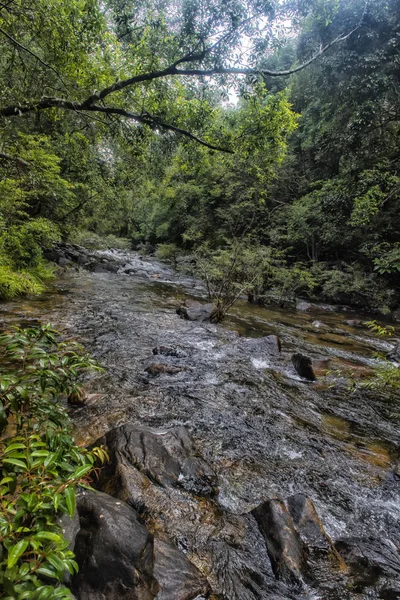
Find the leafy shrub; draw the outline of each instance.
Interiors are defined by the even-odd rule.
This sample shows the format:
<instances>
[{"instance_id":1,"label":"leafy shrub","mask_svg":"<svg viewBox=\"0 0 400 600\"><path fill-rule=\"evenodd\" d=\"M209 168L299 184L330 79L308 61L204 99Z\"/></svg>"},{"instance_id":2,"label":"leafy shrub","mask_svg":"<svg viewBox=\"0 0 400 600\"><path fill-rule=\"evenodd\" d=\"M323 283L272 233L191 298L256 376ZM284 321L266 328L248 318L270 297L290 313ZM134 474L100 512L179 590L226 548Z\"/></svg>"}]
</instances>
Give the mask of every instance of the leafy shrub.
<instances>
[{"instance_id":1,"label":"leafy shrub","mask_svg":"<svg viewBox=\"0 0 400 600\"><path fill-rule=\"evenodd\" d=\"M316 287L317 283L312 273L306 267L303 263L296 263L290 266L284 265L275 268L273 272L272 288L271 291L278 299L279 304L284 304L285 301L294 301L297 295L305 294L310 295Z\"/></svg>"},{"instance_id":2,"label":"leafy shrub","mask_svg":"<svg viewBox=\"0 0 400 600\"><path fill-rule=\"evenodd\" d=\"M244 293L249 298L254 299L260 297L267 284L269 278L272 274L274 261L273 253L270 248L254 244L249 241L234 241L228 248L212 252L205 247L200 251L196 265L197 272L206 282L209 300L214 303L216 308L214 316L216 321L222 320L229 309Z\"/></svg>"},{"instance_id":3,"label":"leafy shrub","mask_svg":"<svg viewBox=\"0 0 400 600\"><path fill-rule=\"evenodd\" d=\"M177 258L181 252L179 248L175 244L171 243L165 244L157 244L155 255L157 259L162 260L170 261L175 263Z\"/></svg>"},{"instance_id":4,"label":"leafy shrub","mask_svg":"<svg viewBox=\"0 0 400 600\"><path fill-rule=\"evenodd\" d=\"M101 447L88 452L74 445L69 418L58 399L77 390L76 380L79 374L89 369L100 369L77 344L57 342L56 332L48 325L22 330L17 328L0 336L0 471L0 586L8 599L51 600L72 598L69 590L61 585L65 572L75 573L77 566L57 519L63 512L73 516L75 510L75 490L78 485L87 485L96 457L103 461L108 457Z\"/></svg>"},{"instance_id":5,"label":"leafy shrub","mask_svg":"<svg viewBox=\"0 0 400 600\"><path fill-rule=\"evenodd\" d=\"M32 269L15 271L9 266L0 264L0 299L5 300L12 299L22 295L31 294L39 294L43 292L45 288L45 282L54 277L54 268L49 264L42 262Z\"/></svg>"},{"instance_id":6,"label":"leafy shrub","mask_svg":"<svg viewBox=\"0 0 400 600\"><path fill-rule=\"evenodd\" d=\"M43 255L42 250L50 248L60 239L60 234L55 224L46 219L40 218L30 220L18 225L10 227L0 235L0 241L2 252L7 255L15 268L20 269L28 267L36 267L42 260Z\"/></svg>"},{"instance_id":7,"label":"leafy shrub","mask_svg":"<svg viewBox=\"0 0 400 600\"><path fill-rule=\"evenodd\" d=\"M69 238L71 242L82 246L89 249L97 250L116 249L127 250L131 248L131 241L126 238L120 238L112 234L102 236L94 232L82 230L76 230L71 232Z\"/></svg>"},{"instance_id":8,"label":"leafy shrub","mask_svg":"<svg viewBox=\"0 0 400 600\"><path fill-rule=\"evenodd\" d=\"M390 307L394 304L396 296L394 290L385 287L382 280L375 273L369 274L365 273L359 265L355 264L354 265L342 264L340 268L329 269L322 263L318 263L312 267L311 271L320 286L322 299L336 303L345 303L360 306L372 310L376 310L384 314L390 312Z\"/></svg>"}]
</instances>

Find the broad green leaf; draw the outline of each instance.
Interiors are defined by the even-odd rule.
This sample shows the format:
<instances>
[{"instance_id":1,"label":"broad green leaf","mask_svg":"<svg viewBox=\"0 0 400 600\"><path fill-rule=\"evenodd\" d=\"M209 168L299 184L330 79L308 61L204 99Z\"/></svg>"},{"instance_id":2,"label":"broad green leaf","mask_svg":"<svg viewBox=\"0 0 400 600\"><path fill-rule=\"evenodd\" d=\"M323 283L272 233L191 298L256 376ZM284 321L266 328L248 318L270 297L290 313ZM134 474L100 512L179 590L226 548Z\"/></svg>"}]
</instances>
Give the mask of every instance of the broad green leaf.
<instances>
[{"instance_id":1,"label":"broad green leaf","mask_svg":"<svg viewBox=\"0 0 400 600\"><path fill-rule=\"evenodd\" d=\"M7 561L7 568L10 569L15 565L20 557L25 551L29 544L29 540L21 540L14 546L9 550Z\"/></svg>"}]
</instances>

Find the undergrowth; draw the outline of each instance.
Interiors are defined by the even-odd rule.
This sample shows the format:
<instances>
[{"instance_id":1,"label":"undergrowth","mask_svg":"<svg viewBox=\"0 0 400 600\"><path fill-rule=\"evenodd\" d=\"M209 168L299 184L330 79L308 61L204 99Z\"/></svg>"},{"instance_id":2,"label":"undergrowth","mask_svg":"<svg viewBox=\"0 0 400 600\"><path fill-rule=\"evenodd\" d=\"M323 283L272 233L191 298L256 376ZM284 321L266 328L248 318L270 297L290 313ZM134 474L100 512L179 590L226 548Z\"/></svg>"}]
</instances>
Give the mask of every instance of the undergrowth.
<instances>
[{"instance_id":1,"label":"undergrowth","mask_svg":"<svg viewBox=\"0 0 400 600\"><path fill-rule=\"evenodd\" d=\"M21 330L17 328L0 335L0 598L4 600L62 600L72 598L71 592L62 583L66 572L75 573L78 567L64 537L59 521L62 514L74 515L76 502L76 487L89 485L95 459L107 460L105 449L98 448L88 451L74 445L70 420L60 401L64 397L77 390L77 378L82 372L99 368L95 361L88 356L78 344L57 341L57 332L49 325Z\"/></svg>"}]
</instances>

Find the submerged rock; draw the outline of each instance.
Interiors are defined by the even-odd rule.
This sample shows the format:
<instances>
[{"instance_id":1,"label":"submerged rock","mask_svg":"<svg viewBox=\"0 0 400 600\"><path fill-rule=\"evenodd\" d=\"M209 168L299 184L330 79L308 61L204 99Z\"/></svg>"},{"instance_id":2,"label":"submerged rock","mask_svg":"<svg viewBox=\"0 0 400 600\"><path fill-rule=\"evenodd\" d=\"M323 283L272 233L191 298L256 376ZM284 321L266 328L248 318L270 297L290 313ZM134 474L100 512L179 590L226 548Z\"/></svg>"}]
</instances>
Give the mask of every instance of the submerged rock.
<instances>
[{"instance_id":1,"label":"submerged rock","mask_svg":"<svg viewBox=\"0 0 400 600\"><path fill-rule=\"evenodd\" d=\"M336 549L343 558L350 569L350 573L353 578L353 586L356 590L360 591L369 586L382 587L385 591L384 595L380 595L381 598L399 598L400 596L390 595L390 590L392 583L389 588L386 579L393 580L397 580L397 593L400 589L400 557L398 549L393 542L387 539L363 538L355 538L343 538L338 540L335 544Z\"/></svg>"},{"instance_id":2,"label":"submerged rock","mask_svg":"<svg viewBox=\"0 0 400 600\"><path fill-rule=\"evenodd\" d=\"M176 374L186 369L183 367L173 366L165 364L153 363L144 369L148 374L154 376L162 374Z\"/></svg>"},{"instance_id":3,"label":"submerged rock","mask_svg":"<svg viewBox=\"0 0 400 600\"><path fill-rule=\"evenodd\" d=\"M326 324L320 321L316 320L317 321L313 321L312 326L317 329L329 329L329 325Z\"/></svg>"},{"instance_id":4,"label":"submerged rock","mask_svg":"<svg viewBox=\"0 0 400 600\"><path fill-rule=\"evenodd\" d=\"M158 355L169 356L179 358L183 358L187 357L187 353L183 350L181 348L175 347L170 347L161 345L156 347L152 350L153 355Z\"/></svg>"},{"instance_id":5,"label":"submerged rock","mask_svg":"<svg viewBox=\"0 0 400 600\"><path fill-rule=\"evenodd\" d=\"M304 355L299 353L294 353L291 358L293 365L299 375L311 381L315 381L316 377L312 366L312 362L310 358Z\"/></svg>"},{"instance_id":6,"label":"submerged rock","mask_svg":"<svg viewBox=\"0 0 400 600\"><path fill-rule=\"evenodd\" d=\"M363 327L363 321L362 321L358 319L351 319L343 321L344 324L349 326L352 327L360 328Z\"/></svg>"},{"instance_id":7,"label":"submerged rock","mask_svg":"<svg viewBox=\"0 0 400 600\"><path fill-rule=\"evenodd\" d=\"M185 304L181 306L177 309L177 313L181 318L186 319L192 321L208 321L213 320L216 310L215 306L210 303L206 304L202 304L197 301L186 300Z\"/></svg>"}]
</instances>

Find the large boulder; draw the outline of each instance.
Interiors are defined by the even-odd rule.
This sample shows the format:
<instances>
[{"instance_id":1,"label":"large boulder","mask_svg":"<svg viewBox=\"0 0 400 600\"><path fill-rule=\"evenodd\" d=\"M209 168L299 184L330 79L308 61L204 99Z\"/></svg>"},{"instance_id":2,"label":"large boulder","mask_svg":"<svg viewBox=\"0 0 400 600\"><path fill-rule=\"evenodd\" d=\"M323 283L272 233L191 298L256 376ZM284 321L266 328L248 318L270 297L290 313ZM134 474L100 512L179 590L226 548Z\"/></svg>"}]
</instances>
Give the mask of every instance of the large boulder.
<instances>
[{"instance_id":1,"label":"large boulder","mask_svg":"<svg viewBox=\"0 0 400 600\"><path fill-rule=\"evenodd\" d=\"M288 498L284 501L280 499L270 499L257 506L252 512L258 524L266 543L268 553L276 577L289 585L294 585L302 587L305 581L324 587L327 591L332 585L340 589L345 585L340 574L343 570L343 562L335 548L332 541L325 531L311 499L303 494L299 493ZM320 580L321 573L324 573L324 581Z\"/></svg>"},{"instance_id":2,"label":"large boulder","mask_svg":"<svg viewBox=\"0 0 400 600\"><path fill-rule=\"evenodd\" d=\"M78 495L77 510L79 517L80 528L75 538L74 550L80 571L72 578L70 585L73 592L78 600L151 600L156 597L159 587L153 575L154 562L153 549L153 537L141 522L135 510L123 502L102 493L84 490Z\"/></svg>"},{"instance_id":3,"label":"large boulder","mask_svg":"<svg viewBox=\"0 0 400 600\"><path fill-rule=\"evenodd\" d=\"M96 442L96 445L103 444L108 447L111 458L110 463L102 470L101 481L115 477L120 473L119 464L125 468L134 467L160 486L180 486L189 491L201 494L213 494L217 485L217 480L214 473L208 465L199 455L185 427L176 427L169 430L159 431L127 424L110 431L102 438Z\"/></svg>"},{"instance_id":4,"label":"large boulder","mask_svg":"<svg viewBox=\"0 0 400 600\"><path fill-rule=\"evenodd\" d=\"M212 321L214 317L216 310L215 306L210 303L206 304L202 304L198 301L186 300L184 305L180 306L177 310L177 314L182 318L191 321L198 321L202 322L207 321Z\"/></svg>"},{"instance_id":5,"label":"large boulder","mask_svg":"<svg viewBox=\"0 0 400 600\"><path fill-rule=\"evenodd\" d=\"M312 364L312 360L308 357L300 353L296 353L291 356L292 363L297 373L302 377L307 379L311 381L315 381L316 377L313 368Z\"/></svg>"}]
</instances>

